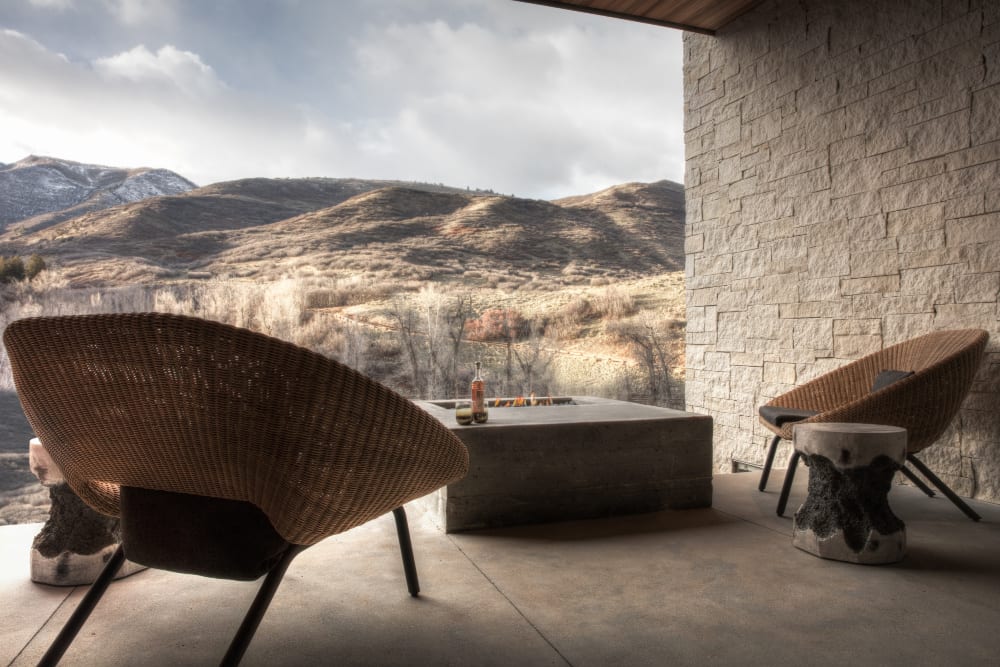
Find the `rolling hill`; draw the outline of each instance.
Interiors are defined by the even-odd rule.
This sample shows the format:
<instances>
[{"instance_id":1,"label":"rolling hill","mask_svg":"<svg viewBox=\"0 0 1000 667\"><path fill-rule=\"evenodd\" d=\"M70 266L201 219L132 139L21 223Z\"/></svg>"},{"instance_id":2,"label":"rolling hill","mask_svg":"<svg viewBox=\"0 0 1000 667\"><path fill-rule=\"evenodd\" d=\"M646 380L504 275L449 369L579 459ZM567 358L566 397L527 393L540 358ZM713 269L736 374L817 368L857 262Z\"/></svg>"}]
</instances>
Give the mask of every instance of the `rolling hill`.
<instances>
[{"instance_id":1,"label":"rolling hill","mask_svg":"<svg viewBox=\"0 0 1000 667\"><path fill-rule=\"evenodd\" d=\"M3 254L39 254L61 266L74 284L113 285L123 280L160 280L223 274L255 279L272 279L308 266L332 276L390 272L397 279L457 279L469 271L529 277L564 272L569 266L577 274L626 278L678 270L683 266L683 187L673 182L624 184L594 194L550 202L387 181L312 178L306 179L249 179L215 184L168 196L158 196L85 213L56 222L53 217L46 225L16 223L0 237Z\"/></svg>"}]
</instances>

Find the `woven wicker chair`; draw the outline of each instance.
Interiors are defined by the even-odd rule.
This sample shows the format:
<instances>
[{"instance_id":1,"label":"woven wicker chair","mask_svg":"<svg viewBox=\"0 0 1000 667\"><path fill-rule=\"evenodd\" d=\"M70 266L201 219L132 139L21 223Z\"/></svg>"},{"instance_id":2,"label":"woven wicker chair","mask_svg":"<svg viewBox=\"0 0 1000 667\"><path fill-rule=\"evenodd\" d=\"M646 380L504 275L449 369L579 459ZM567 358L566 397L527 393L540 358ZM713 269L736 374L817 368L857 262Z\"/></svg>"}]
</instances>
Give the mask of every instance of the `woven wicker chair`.
<instances>
[{"instance_id":1,"label":"woven wicker chair","mask_svg":"<svg viewBox=\"0 0 1000 667\"><path fill-rule=\"evenodd\" d=\"M791 440L795 423L829 422L867 423L897 426L907 429L907 460L974 521L980 517L914 455L938 440L957 413L970 388L981 361L988 339L988 332L977 329L939 331L897 344L850 363L775 398L759 409L761 423L775 434L769 448L759 486L764 492L779 439ZM783 515L800 455L794 451L787 469L777 510L779 516ZM901 471L929 496L934 492L904 465Z\"/></svg>"},{"instance_id":2,"label":"woven wicker chair","mask_svg":"<svg viewBox=\"0 0 1000 667\"><path fill-rule=\"evenodd\" d=\"M445 426L401 396L341 364L294 345L250 331L190 317L149 313L21 319L3 333L17 389L29 421L75 492L98 512L121 518L122 544L40 663L57 663L126 557L142 565L228 579L251 580L267 575L222 664L239 663L290 561L306 547L393 510L409 592L415 596L419 589L403 504L465 475L469 463L466 448Z\"/></svg>"}]
</instances>

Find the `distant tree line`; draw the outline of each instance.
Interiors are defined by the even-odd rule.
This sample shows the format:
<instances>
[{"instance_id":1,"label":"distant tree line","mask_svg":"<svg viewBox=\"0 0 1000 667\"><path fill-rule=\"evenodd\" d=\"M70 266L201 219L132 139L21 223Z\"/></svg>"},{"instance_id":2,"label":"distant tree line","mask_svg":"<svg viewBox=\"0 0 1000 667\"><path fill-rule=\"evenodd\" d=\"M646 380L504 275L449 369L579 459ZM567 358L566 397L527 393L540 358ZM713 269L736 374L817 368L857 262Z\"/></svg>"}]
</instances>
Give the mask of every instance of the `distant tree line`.
<instances>
[{"instance_id":1,"label":"distant tree line","mask_svg":"<svg viewBox=\"0 0 1000 667\"><path fill-rule=\"evenodd\" d=\"M26 261L19 256L8 256L0 257L0 284L8 284L12 282L16 282L33 279L46 268L46 264L43 258L37 254L33 254Z\"/></svg>"}]
</instances>

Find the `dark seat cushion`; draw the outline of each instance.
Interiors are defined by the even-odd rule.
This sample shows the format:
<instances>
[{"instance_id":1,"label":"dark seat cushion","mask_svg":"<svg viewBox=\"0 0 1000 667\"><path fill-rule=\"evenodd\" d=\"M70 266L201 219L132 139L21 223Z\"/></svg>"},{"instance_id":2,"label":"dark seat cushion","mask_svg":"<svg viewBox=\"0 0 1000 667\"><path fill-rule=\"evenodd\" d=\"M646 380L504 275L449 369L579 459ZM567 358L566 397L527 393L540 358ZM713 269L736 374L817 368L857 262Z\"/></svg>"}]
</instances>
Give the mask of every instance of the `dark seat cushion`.
<instances>
[{"instance_id":1,"label":"dark seat cushion","mask_svg":"<svg viewBox=\"0 0 1000 667\"><path fill-rule=\"evenodd\" d=\"M913 375L914 371L887 370L883 370L874 379L871 391L874 393L894 383Z\"/></svg>"},{"instance_id":2,"label":"dark seat cushion","mask_svg":"<svg viewBox=\"0 0 1000 667\"><path fill-rule=\"evenodd\" d=\"M122 542L126 557L134 562L154 568L218 578L253 581L267 573L277 562L291 545L276 532L263 512L251 503L217 498L123 486L120 493Z\"/></svg>"},{"instance_id":3,"label":"dark seat cushion","mask_svg":"<svg viewBox=\"0 0 1000 667\"><path fill-rule=\"evenodd\" d=\"M784 423L803 420L819 413L816 411L766 405L759 407L759 413L760 417L773 426L780 428Z\"/></svg>"}]
</instances>

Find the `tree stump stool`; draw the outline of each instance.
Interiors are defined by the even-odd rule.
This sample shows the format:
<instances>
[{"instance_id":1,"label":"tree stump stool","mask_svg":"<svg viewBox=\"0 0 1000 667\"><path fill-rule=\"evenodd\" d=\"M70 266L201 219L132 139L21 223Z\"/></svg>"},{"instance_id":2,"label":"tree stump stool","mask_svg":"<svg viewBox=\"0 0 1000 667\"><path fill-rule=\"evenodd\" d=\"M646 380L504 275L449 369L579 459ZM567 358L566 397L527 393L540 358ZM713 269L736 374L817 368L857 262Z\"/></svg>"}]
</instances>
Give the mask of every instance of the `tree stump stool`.
<instances>
[{"instance_id":1,"label":"tree stump stool","mask_svg":"<svg viewBox=\"0 0 1000 667\"><path fill-rule=\"evenodd\" d=\"M118 546L118 519L97 513L82 501L65 482L61 471L37 437L29 441L29 462L31 470L43 485L49 488L51 506L49 518L34 539L31 552L30 575L32 581L45 584L67 586L92 584ZM147 568L126 560L116 578L127 576Z\"/></svg>"},{"instance_id":2,"label":"tree stump stool","mask_svg":"<svg viewBox=\"0 0 1000 667\"><path fill-rule=\"evenodd\" d=\"M905 460L906 446L906 430L892 426L840 423L814 423L794 426L793 447L804 456L809 469L808 496L794 516L793 545L819 557L857 563L878 564L897 562L904 557L906 549L905 526L892 512L887 497L895 473Z\"/></svg>"}]
</instances>

